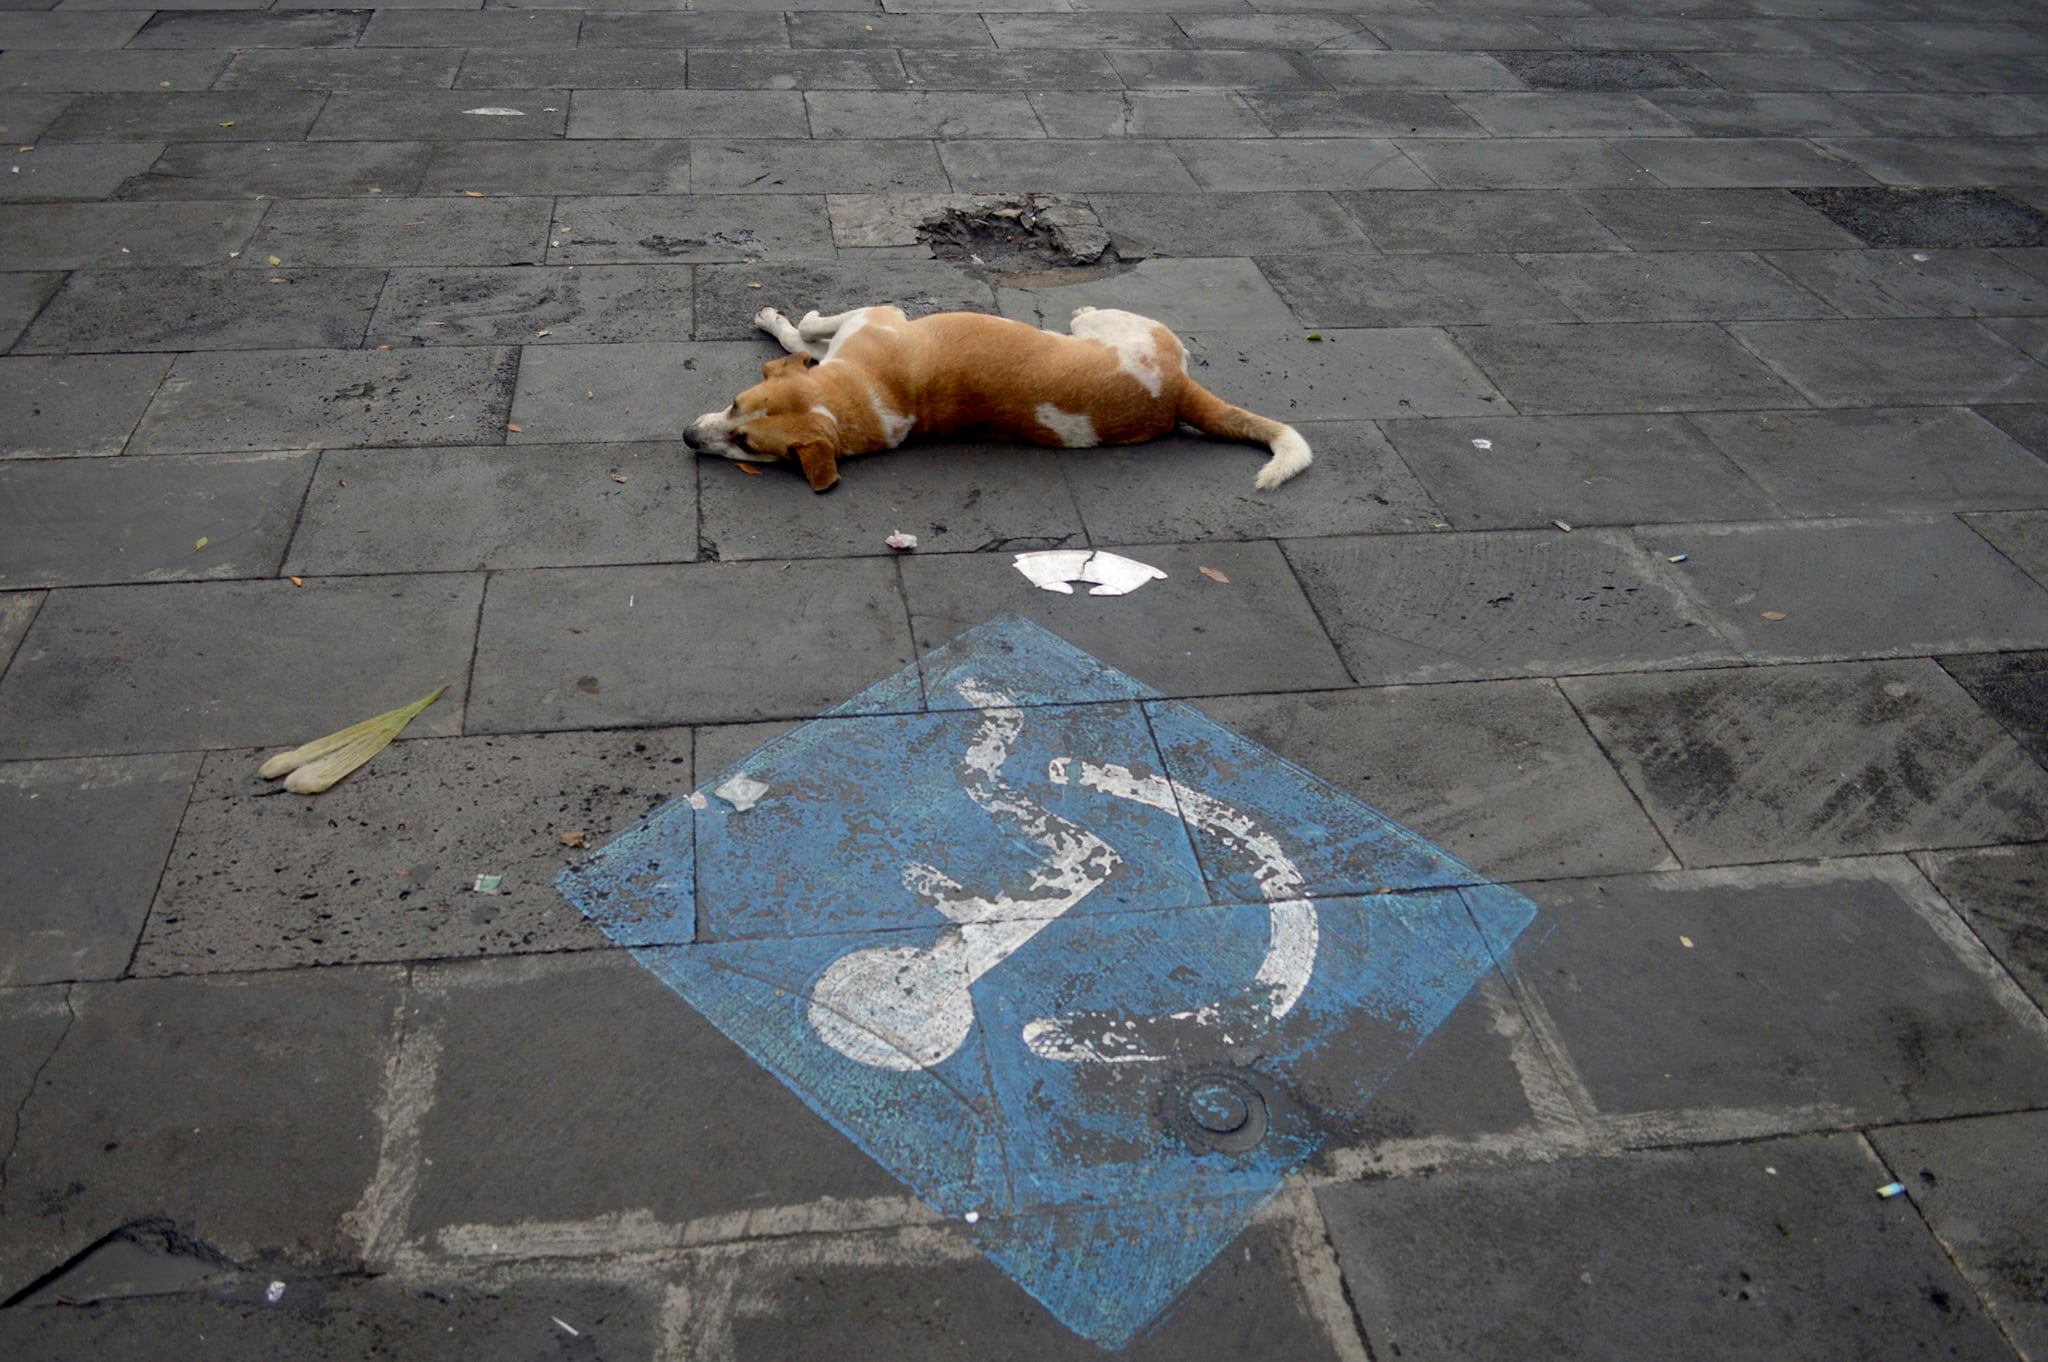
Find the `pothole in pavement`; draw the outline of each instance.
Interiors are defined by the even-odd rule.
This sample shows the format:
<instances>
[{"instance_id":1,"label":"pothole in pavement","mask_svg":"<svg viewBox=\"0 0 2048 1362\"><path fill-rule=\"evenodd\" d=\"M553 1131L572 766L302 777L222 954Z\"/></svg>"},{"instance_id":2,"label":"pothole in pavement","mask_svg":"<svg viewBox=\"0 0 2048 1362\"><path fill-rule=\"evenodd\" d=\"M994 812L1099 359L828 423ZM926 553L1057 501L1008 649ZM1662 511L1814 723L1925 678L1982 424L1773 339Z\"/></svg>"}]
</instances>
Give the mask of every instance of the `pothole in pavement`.
<instances>
[{"instance_id":1,"label":"pothole in pavement","mask_svg":"<svg viewBox=\"0 0 2048 1362\"><path fill-rule=\"evenodd\" d=\"M1122 259L1098 219L1083 203L1047 196L1032 195L1013 198L984 200L941 208L918 221L915 236L938 259L948 261L1001 287L1034 288L1084 282L1123 273L1139 263Z\"/></svg>"}]
</instances>

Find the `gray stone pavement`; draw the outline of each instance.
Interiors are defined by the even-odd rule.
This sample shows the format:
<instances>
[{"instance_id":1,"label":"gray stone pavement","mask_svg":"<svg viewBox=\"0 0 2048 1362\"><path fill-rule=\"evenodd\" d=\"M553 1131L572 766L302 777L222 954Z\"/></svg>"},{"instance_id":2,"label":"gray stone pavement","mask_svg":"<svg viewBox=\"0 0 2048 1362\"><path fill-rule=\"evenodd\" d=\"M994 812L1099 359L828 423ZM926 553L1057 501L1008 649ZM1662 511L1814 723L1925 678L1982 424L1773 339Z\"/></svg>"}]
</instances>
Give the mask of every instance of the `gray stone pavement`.
<instances>
[{"instance_id":1,"label":"gray stone pavement","mask_svg":"<svg viewBox=\"0 0 2048 1362\"><path fill-rule=\"evenodd\" d=\"M2048 4L2024 0L6 0L0 18L0 1353L11 1358L1053 1359L1105 1356L566 903L554 876L772 738L998 615L1018 614L1366 801L1541 907L1549 932L1495 964L1449 1021L1118 1356L1185 1359L2048 1358ZM1204 384L1307 433L1321 457L1297 483L1255 494L1252 452L1181 436L1138 450L1048 452L960 442L851 463L834 493L691 458L678 433L772 356L752 311L878 303L994 311L1059 327L1080 303L1134 308L1183 331ZM950 195L1061 194L1115 243L1096 271L1010 279L935 258L914 229ZM448 683L402 742L323 798L266 797L261 758ZM1034 592L1011 551L1112 546L1169 574L1126 598Z\"/></svg>"}]
</instances>

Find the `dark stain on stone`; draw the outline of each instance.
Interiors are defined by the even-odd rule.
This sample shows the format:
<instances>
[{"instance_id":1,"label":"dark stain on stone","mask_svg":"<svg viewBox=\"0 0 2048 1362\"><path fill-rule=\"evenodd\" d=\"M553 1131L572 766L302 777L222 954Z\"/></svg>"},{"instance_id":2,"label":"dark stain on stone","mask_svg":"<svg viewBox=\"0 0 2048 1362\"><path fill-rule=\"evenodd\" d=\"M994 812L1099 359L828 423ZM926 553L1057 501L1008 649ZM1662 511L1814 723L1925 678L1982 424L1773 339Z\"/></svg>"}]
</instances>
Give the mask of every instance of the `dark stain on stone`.
<instances>
[{"instance_id":1,"label":"dark stain on stone","mask_svg":"<svg viewBox=\"0 0 2048 1362\"><path fill-rule=\"evenodd\" d=\"M1657 89L1717 89L1716 83L1703 73L1670 54L1654 52L1617 52L1511 51L1490 54L1531 88L1542 90L1579 91L1616 91Z\"/></svg>"},{"instance_id":2,"label":"dark stain on stone","mask_svg":"<svg viewBox=\"0 0 2048 1362\"><path fill-rule=\"evenodd\" d=\"M1956 248L1975 247L2027 247L2048 245L2048 216L1993 189L1802 188L1791 191L1795 196L1871 246Z\"/></svg>"}]
</instances>

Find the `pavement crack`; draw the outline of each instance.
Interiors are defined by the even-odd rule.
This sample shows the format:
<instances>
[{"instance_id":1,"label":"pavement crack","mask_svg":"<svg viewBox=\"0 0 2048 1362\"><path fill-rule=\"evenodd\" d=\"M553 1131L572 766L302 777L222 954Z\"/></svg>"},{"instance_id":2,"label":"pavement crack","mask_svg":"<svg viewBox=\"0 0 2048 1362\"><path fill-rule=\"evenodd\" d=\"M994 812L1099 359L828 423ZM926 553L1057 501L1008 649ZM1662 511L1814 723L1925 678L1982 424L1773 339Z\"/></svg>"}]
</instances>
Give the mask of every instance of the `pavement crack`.
<instances>
[{"instance_id":1,"label":"pavement crack","mask_svg":"<svg viewBox=\"0 0 2048 1362\"><path fill-rule=\"evenodd\" d=\"M65 984L63 998L66 1015L65 1023L56 1040L31 1077L27 1090L14 1111L10 1135L5 1153L0 1155L0 1195L5 1195L12 1159L20 1139L25 1111L39 1087L44 1074L64 1043L78 1018L71 998L75 984Z\"/></svg>"}]
</instances>

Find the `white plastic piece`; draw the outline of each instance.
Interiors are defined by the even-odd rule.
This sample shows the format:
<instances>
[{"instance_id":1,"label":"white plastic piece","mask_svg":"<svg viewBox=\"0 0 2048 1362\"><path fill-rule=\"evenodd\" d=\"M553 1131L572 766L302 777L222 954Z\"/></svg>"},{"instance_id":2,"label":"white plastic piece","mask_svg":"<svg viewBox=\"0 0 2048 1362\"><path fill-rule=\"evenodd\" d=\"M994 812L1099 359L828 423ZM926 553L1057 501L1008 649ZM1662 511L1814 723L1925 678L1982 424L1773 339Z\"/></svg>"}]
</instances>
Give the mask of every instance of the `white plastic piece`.
<instances>
[{"instance_id":1,"label":"white plastic piece","mask_svg":"<svg viewBox=\"0 0 2048 1362\"><path fill-rule=\"evenodd\" d=\"M915 550L918 545L918 536L897 530L885 539L885 544L892 549L902 551Z\"/></svg>"},{"instance_id":2,"label":"white plastic piece","mask_svg":"<svg viewBox=\"0 0 2048 1362\"><path fill-rule=\"evenodd\" d=\"M1091 596L1111 596L1128 594L1151 580L1164 580L1168 574L1157 568L1107 551L1053 550L1017 554L1014 563L1017 570L1041 589L1073 595L1073 582L1092 583Z\"/></svg>"},{"instance_id":3,"label":"white plastic piece","mask_svg":"<svg viewBox=\"0 0 2048 1362\"><path fill-rule=\"evenodd\" d=\"M756 805L769 789L768 785L744 774L739 773L714 790L717 796L731 805L736 812L744 813Z\"/></svg>"},{"instance_id":4,"label":"white plastic piece","mask_svg":"<svg viewBox=\"0 0 2048 1362\"><path fill-rule=\"evenodd\" d=\"M280 1280L273 1280L268 1285L265 1295L266 1303L275 1304L282 1298L287 1288L285 1282Z\"/></svg>"},{"instance_id":5,"label":"white plastic piece","mask_svg":"<svg viewBox=\"0 0 2048 1362\"><path fill-rule=\"evenodd\" d=\"M500 106L485 106L464 110L465 114L471 115L501 117L518 117L525 116L524 111Z\"/></svg>"},{"instance_id":6,"label":"white plastic piece","mask_svg":"<svg viewBox=\"0 0 2048 1362\"><path fill-rule=\"evenodd\" d=\"M1474 438L1471 442L1474 448L1482 450L1488 450L1493 447L1493 443L1490 439L1482 438Z\"/></svg>"}]
</instances>

